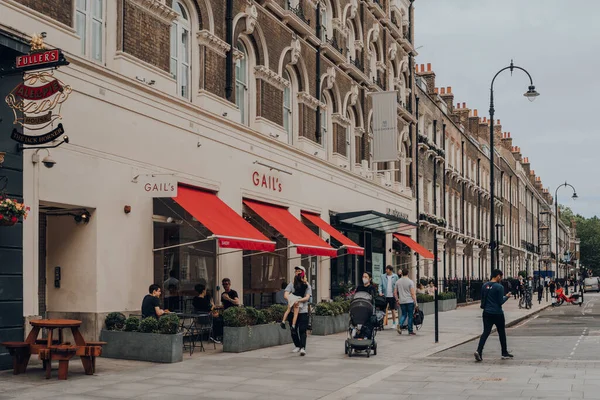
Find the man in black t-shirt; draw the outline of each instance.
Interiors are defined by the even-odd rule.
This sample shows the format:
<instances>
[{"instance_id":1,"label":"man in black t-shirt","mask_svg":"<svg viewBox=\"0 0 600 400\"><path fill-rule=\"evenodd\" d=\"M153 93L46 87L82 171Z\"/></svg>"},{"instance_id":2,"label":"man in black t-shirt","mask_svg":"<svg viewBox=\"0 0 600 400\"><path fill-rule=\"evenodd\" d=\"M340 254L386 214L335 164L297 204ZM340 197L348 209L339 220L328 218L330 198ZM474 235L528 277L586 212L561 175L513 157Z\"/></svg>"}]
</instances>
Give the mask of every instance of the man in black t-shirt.
<instances>
[{"instance_id":1,"label":"man in black t-shirt","mask_svg":"<svg viewBox=\"0 0 600 400\"><path fill-rule=\"evenodd\" d=\"M221 296L221 301L224 309L228 309L228 308L240 305L239 295L235 290L231 289L231 281L229 278L225 278L222 280L222 284L224 291Z\"/></svg>"},{"instance_id":2,"label":"man in black t-shirt","mask_svg":"<svg viewBox=\"0 0 600 400\"><path fill-rule=\"evenodd\" d=\"M160 286L156 284L152 284L149 288L149 293L144 297L141 308L142 318L153 317L158 319L161 315L170 313L169 310L162 310L160 307L160 300L161 290Z\"/></svg>"}]
</instances>

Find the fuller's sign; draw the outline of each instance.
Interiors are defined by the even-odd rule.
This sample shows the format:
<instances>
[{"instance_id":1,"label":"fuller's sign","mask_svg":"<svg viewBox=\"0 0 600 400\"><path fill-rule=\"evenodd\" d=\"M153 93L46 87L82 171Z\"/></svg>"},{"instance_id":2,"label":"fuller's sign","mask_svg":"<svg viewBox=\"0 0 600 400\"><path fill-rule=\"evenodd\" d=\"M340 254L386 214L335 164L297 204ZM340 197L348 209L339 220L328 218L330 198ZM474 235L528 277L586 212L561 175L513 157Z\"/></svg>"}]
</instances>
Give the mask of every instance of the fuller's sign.
<instances>
[{"instance_id":1,"label":"fuller's sign","mask_svg":"<svg viewBox=\"0 0 600 400\"><path fill-rule=\"evenodd\" d=\"M42 35L33 35L31 42L31 50L30 54L16 57L14 71L24 73L23 82L18 85L6 96L5 101L12 110L14 115L14 124L18 127L12 130L11 138L19 143L29 145L39 145L51 142L64 135L65 131L63 125L57 122L62 119L60 112L63 104L68 98L72 90L70 86L66 85L54 76L52 71L26 72L36 70L54 68L68 63L59 49L46 50L44 44Z\"/></svg>"},{"instance_id":2,"label":"fuller's sign","mask_svg":"<svg viewBox=\"0 0 600 400\"><path fill-rule=\"evenodd\" d=\"M57 49L52 50L44 51L26 55L16 57L16 68L23 69L21 68L44 66L44 65L58 62L60 60L61 52Z\"/></svg>"}]
</instances>

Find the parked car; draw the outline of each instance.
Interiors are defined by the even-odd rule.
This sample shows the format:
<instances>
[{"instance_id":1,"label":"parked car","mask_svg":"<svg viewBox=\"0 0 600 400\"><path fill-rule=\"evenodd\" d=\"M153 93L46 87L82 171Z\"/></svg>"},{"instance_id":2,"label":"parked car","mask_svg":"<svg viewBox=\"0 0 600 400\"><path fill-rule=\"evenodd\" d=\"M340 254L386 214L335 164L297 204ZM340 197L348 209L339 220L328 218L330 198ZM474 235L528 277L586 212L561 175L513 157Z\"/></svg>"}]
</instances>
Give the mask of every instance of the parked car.
<instances>
[{"instance_id":1,"label":"parked car","mask_svg":"<svg viewBox=\"0 0 600 400\"><path fill-rule=\"evenodd\" d=\"M593 291L600 292L600 278L596 277L588 277L590 278L585 278L584 283L584 293Z\"/></svg>"}]
</instances>

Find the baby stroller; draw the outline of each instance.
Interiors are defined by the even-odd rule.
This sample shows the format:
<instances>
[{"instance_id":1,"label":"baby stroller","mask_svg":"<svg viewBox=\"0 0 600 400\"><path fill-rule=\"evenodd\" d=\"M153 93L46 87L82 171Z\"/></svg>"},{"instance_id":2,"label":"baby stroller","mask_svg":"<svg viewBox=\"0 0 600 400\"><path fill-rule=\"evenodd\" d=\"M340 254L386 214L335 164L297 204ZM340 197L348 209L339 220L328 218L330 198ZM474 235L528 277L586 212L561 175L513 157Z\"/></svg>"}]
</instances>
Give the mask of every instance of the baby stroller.
<instances>
[{"instance_id":1,"label":"baby stroller","mask_svg":"<svg viewBox=\"0 0 600 400\"><path fill-rule=\"evenodd\" d=\"M369 358L372 351L375 356L377 353L377 344L375 340L376 332L376 327L378 323L372 296L365 292L356 292L351 301L349 310L350 318L348 333L348 337L345 342L345 352L350 358L353 352L360 351L365 351Z\"/></svg>"},{"instance_id":2,"label":"baby stroller","mask_svg":"<svg viewBox=\"0 0 600 400\"><path fill-rule=\"evenodd\" d=\"M384 328L384 322L385 312L387 307L387 303L385 297L383 296L379 296L375 297L375 311L377 319L376 329L379 330L383 330Z\"/></svg>"}]
</instances>

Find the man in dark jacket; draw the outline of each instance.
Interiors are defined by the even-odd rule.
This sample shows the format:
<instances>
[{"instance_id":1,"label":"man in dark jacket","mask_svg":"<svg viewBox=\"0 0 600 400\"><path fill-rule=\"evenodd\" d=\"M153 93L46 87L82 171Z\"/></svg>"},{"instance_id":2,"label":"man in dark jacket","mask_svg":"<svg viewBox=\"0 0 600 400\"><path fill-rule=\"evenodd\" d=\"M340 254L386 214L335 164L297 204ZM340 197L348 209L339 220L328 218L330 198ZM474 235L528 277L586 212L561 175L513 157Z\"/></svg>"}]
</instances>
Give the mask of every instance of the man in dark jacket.
<instances>
[{"instance_id":1,"label":"man in dark jacket","mask_svg":"<svg viewBox=\"0 0 600 400\"><path fill-rule=\"evenodd\" d=\"M504 288L500 283L503 277L502 271L498 269L494 269L491 275L491 281L484 284L482 290L482 294L481 307L483 311L482 319L484 328L479 343L477 350L474 354L475 360L478 362L482 361L483 348L491 332L493 326L495 325L498 333L502 351L502 359L511 359L514 357L507 351L505 324L505 320L502 305L511 297L510 293L504 294Z\"/></svg>"}]
</instances>

